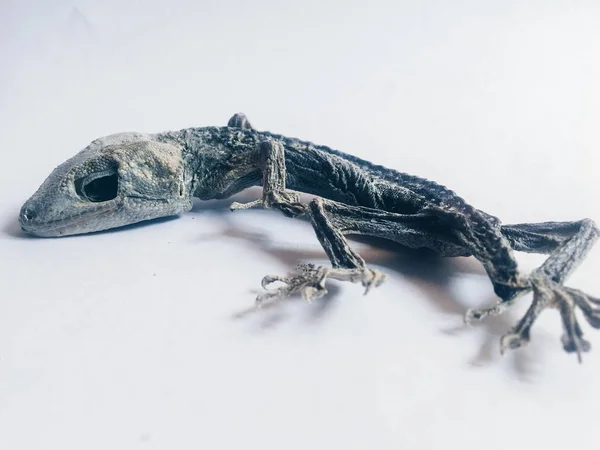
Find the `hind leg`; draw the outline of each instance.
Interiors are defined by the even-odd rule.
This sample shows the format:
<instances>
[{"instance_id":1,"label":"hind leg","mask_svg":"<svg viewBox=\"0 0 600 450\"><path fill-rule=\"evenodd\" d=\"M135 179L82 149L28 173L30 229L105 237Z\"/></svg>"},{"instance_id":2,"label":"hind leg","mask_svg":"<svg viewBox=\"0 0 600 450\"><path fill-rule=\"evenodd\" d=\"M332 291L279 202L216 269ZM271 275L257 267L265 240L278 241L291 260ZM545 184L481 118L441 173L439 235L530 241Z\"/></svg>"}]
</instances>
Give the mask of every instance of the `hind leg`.
<instances>
[{"instance_id":1,"label":"hind leg","mask_svg":"<svg viewBox=\"0 0 600 450\"><path fill-rule=\"evenodd\" d=\"M517 348L529 341L531 327L541 312L547 308L555 308L559 310L564 332L562 339L564 349L568 352L576 352L581 359L581 352L589 351L590 345L583 337L583 333L575 315L576 306L582 311L587 321L595 328L600 328L600 304L600 300L574 289L562 286L568 276L583 260L599 236L599 231L593 221L585 219L577 222L551 222L536 224L522 224L501 226L500 232L514 250L536 253L550 254L547 260L531 274L529 278L514 286L504 285L502 301L490 308L470 310L465 317L466 321L477 320L489 315L496 315L504 311L515 297L530 290L534 291L534 298L531 306L523 317L509 333L502 338L501 349Z\"/></svg>"},{"instance_id":2,"label":"hind leg","mask_svg":"<svg viewBox=\"0 0 600 450\"><path fill-rule=\"evenodd\" d=\"M378 211L368 208L351 206L319 198L315 198L308 207L308 214L316 235L331 263L331 268L309 264L302 265L293 273L286 277L268 276L263 279L262 285L266 290L257 297L257 304L270 300L276 300L299 292L308 300L327 294L326 285L327 278L360 283L365 287L365 295L371 288L379 286L387 277L378 271L367 267L364 261L349 245L344 234L360 234L386 238L410 247L428 247L448 256L467 255L468 251L461 247L458 240L442 226L431 225L435 222L429 214L402 215ZM267 289L267 285L275 281L283 282L285 286L275 289Z\"/></svg>"},{"instance_id":3,"label":"hind leg","mask_svg":"<svg viewBox=\"0 0 600 450\"><path fill-rule=\"evenodd\" d=\"M363 207L352 206L316 197L307 207L307 213L316 235L331 263L331 267L317 266L313 264L303 264L293 273L285 277L270 275L265 277L261 284L266 290L257 296L257 304L280 299L299 292L308 300L327 294L326 281L330 279L360 283L365 287L365 293L381 284L385 279L385 275L376 270L367 267L364 260L351 248L344 235L349 234L360 234L392 240L408 247L417 248L426 247L446 256L469 256L469 252L454 233L440 221L436 220L436 213L423 213L406 215L391 213ZM268 284L276 281L282 282L284 286L274 289L267 289Z\"/></svg>"}]
</instances>

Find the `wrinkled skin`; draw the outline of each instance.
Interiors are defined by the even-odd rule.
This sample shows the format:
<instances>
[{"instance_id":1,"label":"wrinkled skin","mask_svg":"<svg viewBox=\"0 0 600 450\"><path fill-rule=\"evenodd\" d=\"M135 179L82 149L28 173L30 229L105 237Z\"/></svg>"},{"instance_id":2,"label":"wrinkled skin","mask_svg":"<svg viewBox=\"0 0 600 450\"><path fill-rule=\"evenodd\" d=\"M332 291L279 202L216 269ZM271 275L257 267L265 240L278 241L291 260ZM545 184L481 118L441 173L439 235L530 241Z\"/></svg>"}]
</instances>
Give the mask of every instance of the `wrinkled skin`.
<instances>
[{"instance_id":1,"label":"wrinkled skin","mask_svg":"<svg viewBox=\"0 0 600 450\"><path fill-rule=\"evenodd\" d=\"M600 329L600 299L564 285L567 278L583 260L600 236L600 231L593 221L502 224L499 219L472 206L451 190L432 181L386 168L327 147L254 129L243 114L235 114L226 127L200 127L152 135L125 133L98 139L77 155L55 169L41 187L23 207L20 217L22 228L30 234L48 237L93 232L178 213L191 209L193 195L203 200L228 198L249 186L263 186L262 198L246 204L232 204L232 210L261 207L279 210L288 217L308 216L318 239L331 262L332 268L305 265L287 277L269 275L263 279L263 287L274 281L283 282L283 287L268 289L257 297L257 304L301 292L307 300L325 295L327 278L364 284L366 291L381 284L386 276L367 267L365 261L350 247L345 235L360 234L382 238L413 248L428 248L443 256L473 256L482 263L500 300L490 307L468 311L464 320L469 322L504 313L522 295L533 291L533 300L525 315L500 341L501 351L517 348L529 343L532 325L545 309L558 309L563 327L562 345L566 351L576 353L579 358L592 347L584 337L576 313L577 308L592 327ZM547 254L547 260L529 275L519 270L513 251ZM301 204L297 192L317 195L309 204Z\"/></svg>"},{"instance_id":2,"label":"wrinkled skin","mask_svg":"<svg viewBox=\"0 0 600 450\"><path fill-rule=\"evenodd\" d=\"M192 208L192 198L180 147L175 144L158 142L151 136L138 133L121 133L98 139L79 153L56 168L44 182L38 190L22 207L19 218L22 229L29 234L44 237L53 237L94 232L187 211ZM93 220L100 215L103 220Z\"/></svg>"}]
</instances>

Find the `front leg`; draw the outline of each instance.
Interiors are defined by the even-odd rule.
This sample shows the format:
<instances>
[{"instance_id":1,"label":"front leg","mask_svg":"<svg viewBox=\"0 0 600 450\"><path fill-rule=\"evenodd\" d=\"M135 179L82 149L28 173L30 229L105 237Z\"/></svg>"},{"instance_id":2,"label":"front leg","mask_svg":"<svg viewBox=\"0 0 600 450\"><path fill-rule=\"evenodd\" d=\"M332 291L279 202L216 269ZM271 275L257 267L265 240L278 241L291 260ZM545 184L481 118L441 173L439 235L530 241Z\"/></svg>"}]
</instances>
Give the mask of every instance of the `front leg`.
<instances>
[{"instance_id":1,"label":"front leg","mask_svg":"<svg viewBox=\"0 0 600 450\"><path fill-rule=\"evenodd\" d=\"M283 145L279 142L270 140L261 142L258 150L260 154L259 162L263 177L263 193L262 198L248 203L242 203L234 202L230 207L232 211L260 207L275 209L279 210L285 215L289 217L296 217L307 213L307 205L300 202L298 193L286 190L286 178L285 153Z\"/></svg>"},{"instance_id":2,"label":"front leg","mask_svg":"<svg viewBox=\"0 0 600 450\"><path fill-rule=\"evenodd\" d=\"M327 294L326 284L327 279L360 283L365 287L365 295L373 288L382 284L387 276L380 272L366 267L365 261L350 247L340 228L333 223L333 219L325 209L326 200L317 197L310 203L308 212L313 228L318 239L332 264L331 268L319 266L312 264L301 264L295 272L285 277L269 275L263 278L262 285L265 291L257 296L256 302L258 307L265 301L278 300L296 293L301 293L307 302ZM276 281L284 282L284 286L274 289L267 289L267 285Z\"/></svg>"},{"instance_id":3,"label":"front leg","mask_svg":"<svg viewBox=\"0 0 600 450\"><path fill-rule=\"evenodd\" d=\"M275 141L264 141L259 145L260 157L260 167L263 174L263 198L247 203L232 203L231 211L259 207L277 209L290 218L308 214L318 239L326 252L332 264L331 268L305 264L299 266L296 272L286 277L266 275L261 283L265 291L257 296L257 306L268 300L277 300L299 292L308 301L326 294L325 282L328 278L342 281L359 282L366 288L365 293L373 287L380 285L386 279L384 274L367 268L364 261L348 244L341 231L331 223L325 212L322 199L318 198L307 205L300 202L298 193L286 190L285 152L282 144ZM284 282L285 286L267 291L267 285L276 281Z\"/></svg>"}]
</instances>

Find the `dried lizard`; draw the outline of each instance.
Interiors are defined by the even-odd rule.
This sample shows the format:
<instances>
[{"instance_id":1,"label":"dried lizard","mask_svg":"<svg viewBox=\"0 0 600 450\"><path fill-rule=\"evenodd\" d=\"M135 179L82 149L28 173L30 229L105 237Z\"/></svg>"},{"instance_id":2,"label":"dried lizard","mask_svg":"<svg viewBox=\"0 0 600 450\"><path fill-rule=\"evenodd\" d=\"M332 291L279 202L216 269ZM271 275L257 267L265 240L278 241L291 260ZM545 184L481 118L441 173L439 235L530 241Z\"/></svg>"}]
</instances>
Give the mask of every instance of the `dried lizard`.
<instances>
[{"instance_id":1,"label":"dried lizard","mask_svg":"<svg viewBox=\"0 0 600 450\"><path fill-rule=\"evenodd\" d=\"M257 298L257 304L301 292L307 300L324 295L326 279L334 279L362 283L368 290L381 284L386 275L367 267L363 259L349 246L345 236L353 234L373 236L390 240L412 248L429 248L444 256L473 256L482 263L500 300L490 308L469 310L464 319L468 322L503 313L521 295L533 290L533 301L525 315L501 340L501 350L520 347L529 341L531 326L545 308L558 308L563 326L562 344L565 350L579 356L590 349L575 315L578 307L592 327L600 329L600 300L563 284L566 278L584 258L600 234L593 220L504 225L495 217L471 206L452 191L434 182L386 168L323 146L254 129L243 114L235 114L225 127L194 128L156 134L123 133L97 139L75 156L56 168L20 211L20 222L23 230L35 236L55 237L98 231L191 210L193 196L203 200L227 198L251 186L263 185L262 198L247 204L232 203L231 210L259 207L275 209L290 217L307 216L333 267L304 264L287 277L266 276L261 283L265 289ZM513 250L550 255L543 264L527 276L518 270ZM300 202L298 192L312 194L317 197L307 204ZM274 281L283 281L283 288L266 289Z\"/></svg>"}]
</instances>

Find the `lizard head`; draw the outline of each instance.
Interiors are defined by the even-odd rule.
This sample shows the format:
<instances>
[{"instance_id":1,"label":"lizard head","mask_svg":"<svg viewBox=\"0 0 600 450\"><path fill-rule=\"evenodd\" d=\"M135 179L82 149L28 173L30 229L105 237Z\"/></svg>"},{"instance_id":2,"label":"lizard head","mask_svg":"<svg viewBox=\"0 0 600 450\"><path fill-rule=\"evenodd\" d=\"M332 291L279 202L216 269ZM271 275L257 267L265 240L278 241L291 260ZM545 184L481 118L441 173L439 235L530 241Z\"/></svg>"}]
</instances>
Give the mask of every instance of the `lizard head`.
<instances>
[{"instance_id":1,"label":"lizard head","mask_svg":"<svg viewBox=\"0 0 600 450\"><path fill-rule=\"evenodd\" d=\"M135 223L145 220L173 215L192 208L190 178L185 170L180 147L156 141L151 136L138 133L121 133L96 140L76 155L59 166L52 172L36 192L22 207L19 218L22 229L29 234L45 237L55 237L99 231Z\"/></svg>"}]
</instances>

